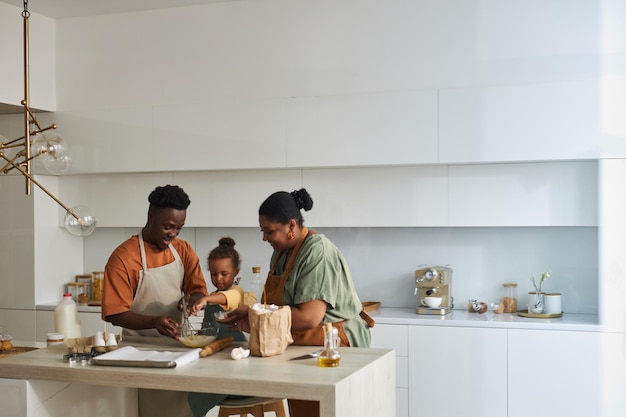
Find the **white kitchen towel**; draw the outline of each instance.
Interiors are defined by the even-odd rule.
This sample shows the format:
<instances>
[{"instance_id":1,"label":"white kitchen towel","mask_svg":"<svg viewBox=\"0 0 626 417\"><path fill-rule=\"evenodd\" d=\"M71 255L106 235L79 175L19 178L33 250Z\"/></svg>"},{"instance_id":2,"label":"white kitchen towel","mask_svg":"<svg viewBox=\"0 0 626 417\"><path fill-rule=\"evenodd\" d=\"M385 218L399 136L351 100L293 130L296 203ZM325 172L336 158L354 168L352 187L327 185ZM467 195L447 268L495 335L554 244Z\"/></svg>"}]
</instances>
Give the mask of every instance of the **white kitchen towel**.
<instances>
[{"instance_id":1,"label":"white kitchen towel","mask_svg":"<svg viewBox=\"0 0 626 417\"><path fill-rule=\"evenodd\" d=\"M115 366L128 366L151 367L167 367L182 366L198 359L199 357L200 348L182 351L168 351L140 349L130 346L126 346L93 358L89 364Z\"/></svg>"}]
</instances>

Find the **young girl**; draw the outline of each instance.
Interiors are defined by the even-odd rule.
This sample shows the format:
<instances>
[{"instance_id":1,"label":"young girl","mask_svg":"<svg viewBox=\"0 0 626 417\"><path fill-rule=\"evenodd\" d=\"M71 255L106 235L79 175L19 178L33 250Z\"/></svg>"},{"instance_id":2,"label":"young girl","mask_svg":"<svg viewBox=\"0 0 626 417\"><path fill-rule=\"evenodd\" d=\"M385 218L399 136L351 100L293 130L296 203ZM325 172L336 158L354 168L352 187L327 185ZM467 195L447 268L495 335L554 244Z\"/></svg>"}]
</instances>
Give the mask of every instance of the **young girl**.
<instances>
[{"instance_id":1,"label":"young girl","mask_svg":"<svg viewBox=\"0 0 626 417\"><path fill-rule=\"evenodd\" d=\"M219 240L219 245L212 250L208 256L208 267L212 284L215 286L216 290L208 295L201 298L194 304L191 310L193 314L197 315L200 310L205 309L203 327L216 324L219 328L218 338L223 338L227 336L233 336L235 341L245 341L244 335L240 332L229 328L228 326L215 322L215 313L234 310L243 304L244 296L244 292L242 288L236 284L235 280L240 270L241 260L239 253L235 248L235 241L229 237L224 237Z\"/></svg>"}]
</instances>

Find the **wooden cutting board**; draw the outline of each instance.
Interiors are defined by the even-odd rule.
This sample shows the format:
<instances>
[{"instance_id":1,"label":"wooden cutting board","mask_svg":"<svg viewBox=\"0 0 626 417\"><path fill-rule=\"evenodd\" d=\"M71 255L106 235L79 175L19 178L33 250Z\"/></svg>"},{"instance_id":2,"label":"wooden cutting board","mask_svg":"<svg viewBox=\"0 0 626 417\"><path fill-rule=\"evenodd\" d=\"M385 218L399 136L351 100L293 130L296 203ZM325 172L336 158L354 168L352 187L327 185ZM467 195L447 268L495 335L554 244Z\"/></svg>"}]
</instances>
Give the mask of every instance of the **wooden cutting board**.
<instances>
[{"instance_id":1,"label":"wooden cutting board","mask_svg":"<svg viewBox=\"0 0 626 417\"><path fill-rule=\"evenodd\" d=\"M23 347L15 346L10 350L8 351L4 351L0 352L0 359L11 356L17 354L26 352L38 349L37 347Z\"/></svg>"}]
</instances>

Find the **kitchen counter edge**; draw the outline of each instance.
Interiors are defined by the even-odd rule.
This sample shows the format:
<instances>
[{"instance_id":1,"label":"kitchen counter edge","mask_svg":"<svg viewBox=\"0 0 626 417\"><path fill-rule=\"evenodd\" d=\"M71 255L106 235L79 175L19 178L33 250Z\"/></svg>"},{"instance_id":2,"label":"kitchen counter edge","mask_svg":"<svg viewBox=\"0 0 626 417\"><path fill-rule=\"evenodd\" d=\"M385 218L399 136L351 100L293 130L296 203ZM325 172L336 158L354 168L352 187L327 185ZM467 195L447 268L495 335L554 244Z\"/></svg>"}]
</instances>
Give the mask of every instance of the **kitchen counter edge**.
<instances>
[{"instance_id":1,"label":"kitchen counter edge","mask_svg":"<svg viewBox=\"0 0 626 417\"><path fill-rule=\"evenodd\" d=\"M565 313L559 318L530 318L522 317L515 313L494 314L491 310L483 314L471 313L465 310L454 310L445 316L416 314L415 308L395 308L389 307L367 312L379 324L436 326L518 329L555 330L584 331L597 332L602 331L598 315L586 314L573 314Z\"/></svg>"}]
</instances>

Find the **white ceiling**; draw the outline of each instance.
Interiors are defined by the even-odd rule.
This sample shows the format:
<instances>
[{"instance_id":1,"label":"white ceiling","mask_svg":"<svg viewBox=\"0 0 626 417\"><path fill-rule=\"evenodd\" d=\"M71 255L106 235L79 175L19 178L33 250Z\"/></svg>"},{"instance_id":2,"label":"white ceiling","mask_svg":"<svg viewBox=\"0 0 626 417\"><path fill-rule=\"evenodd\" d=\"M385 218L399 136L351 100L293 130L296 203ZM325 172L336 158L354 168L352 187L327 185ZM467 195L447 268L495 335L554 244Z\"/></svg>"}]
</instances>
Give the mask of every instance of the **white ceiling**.
<instances>
[{"instance_id":1,"label":"white ceiling","mask_svg":"<svg viewBox=\"0 0 626 417\"><path fill-rule=\"evenodd\" d=\"M29 11L57 19L63 18L128 12L176 7L233 1L241 1L239 0L28 0L28 7ZM23 0L0 0L2 2L23 8Z\"/></svg>"}]
</instances>

